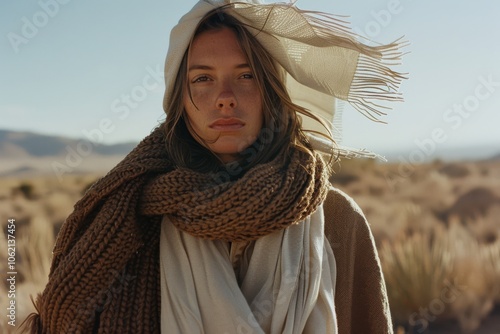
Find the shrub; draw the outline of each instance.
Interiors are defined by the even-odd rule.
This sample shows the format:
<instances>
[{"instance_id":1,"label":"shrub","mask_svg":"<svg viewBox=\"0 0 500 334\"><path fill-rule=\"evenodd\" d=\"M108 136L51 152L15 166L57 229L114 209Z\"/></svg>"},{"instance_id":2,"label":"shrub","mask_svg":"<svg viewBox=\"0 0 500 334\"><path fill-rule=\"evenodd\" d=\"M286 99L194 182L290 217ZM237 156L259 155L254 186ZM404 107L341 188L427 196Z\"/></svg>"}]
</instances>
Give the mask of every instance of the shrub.
<instances>
[{"instance_id":1,"label":"shrub","mask_svg":"<svg viewBox=\"0 0 500 334\"><path fill-rule=\"evenodd\" d=\"M400 325L422 332L434 324L438 324L451 319L458 322L463 332L470 332L476 329L491 310L495 300L499 298L500 248L499 243L492 245L479 244L459 222L452 222L449 229L436 229L434 233L417 233L392 243L384 243L380 250L380 255L395 325Z\"/></svg>"},{"instance_id":2,"label":"shrub","mask_svg":"<svg viewBox=\"0 0 500 334\"><path fill-rule=\"evenodd\" d=\"M18 187L14 189L16 193L17 192L20 192L24 197L25 198L29 200L35 199L34 190L34 186L30 183L26 182L22 182Z\"/></svg>"}]
</instances>

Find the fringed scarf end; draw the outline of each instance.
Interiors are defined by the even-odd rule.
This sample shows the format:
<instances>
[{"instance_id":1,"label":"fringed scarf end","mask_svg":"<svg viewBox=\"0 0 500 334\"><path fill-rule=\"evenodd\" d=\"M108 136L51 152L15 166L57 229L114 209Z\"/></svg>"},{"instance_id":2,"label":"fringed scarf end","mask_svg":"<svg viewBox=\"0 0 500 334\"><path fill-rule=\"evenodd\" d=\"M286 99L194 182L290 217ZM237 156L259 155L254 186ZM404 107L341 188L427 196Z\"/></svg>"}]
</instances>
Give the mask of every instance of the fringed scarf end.
<instances>
[{"instance_id":1,"label":"fringed scarf end","mask_svg":"<svg viewBox=\"0 0 500 334\"><path fill-rule=\"evenodd\" d=\"M385 157L365 149L357 149L345 147L339 147L337 149L342 157L342 158L353 159L376 159L381 161L382 162L387 162L387 159Z\"/></svg>"},{"instance_id":2,"label":"fringed scarf end","mask_svg":"<svg viewBox=\"0 0 500 334\"><path fill-rule=\"evenodd\" d=\"M403 101L402 94L398 92L402 80L407 79L407 73L400 73L389 68L389 66L401 65L401 57L405 54L402 49L410 44L406 41L399 39L387 45L371 47L374 52L366 53L360 53L358 60L358 65L352 81L347 101L358 111L372 121L384 123L379 117L387 115L385 111L391 108L374 101L387 101L392 102Z\"/></svg>"},{"instance_id":3,"label":"fringed scarf end","mask_svg":"<svg viewBox=\"0 0 500 334\"><path fill-rule=\"evenodd\" d=\"M43 333L43 329L42 324L40 313L36 303L33 298L33 296L29 296L35 308L35 312L30 313L22 323L20 326L19 334L20 333L39 334ZM37 301L41 298L41 294L38 294Z\"/></svg>"}]
</instances>

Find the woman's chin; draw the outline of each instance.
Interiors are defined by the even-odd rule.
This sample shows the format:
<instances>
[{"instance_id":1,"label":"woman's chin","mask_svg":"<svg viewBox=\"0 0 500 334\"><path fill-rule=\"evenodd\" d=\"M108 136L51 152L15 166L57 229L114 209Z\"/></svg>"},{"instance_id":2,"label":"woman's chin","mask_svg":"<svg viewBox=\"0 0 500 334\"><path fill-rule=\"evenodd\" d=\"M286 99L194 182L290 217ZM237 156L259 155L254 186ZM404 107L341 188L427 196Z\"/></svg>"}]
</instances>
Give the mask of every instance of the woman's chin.
<instances>
[{"instance_id":1,"label":"woman's chin","mask_svg":"<svg viewBox=\"0 0 500 334\"><path fill-rule=\"evenodd\" d=\"M238 143L233 141L232 143L228 143L228 145L220 145L220 143L214 145L210 145L210 150L216 155L225 163L237 160L241 157L241 153L249 147L250 145L242 143Z\"/></svg>"}]
</instances>

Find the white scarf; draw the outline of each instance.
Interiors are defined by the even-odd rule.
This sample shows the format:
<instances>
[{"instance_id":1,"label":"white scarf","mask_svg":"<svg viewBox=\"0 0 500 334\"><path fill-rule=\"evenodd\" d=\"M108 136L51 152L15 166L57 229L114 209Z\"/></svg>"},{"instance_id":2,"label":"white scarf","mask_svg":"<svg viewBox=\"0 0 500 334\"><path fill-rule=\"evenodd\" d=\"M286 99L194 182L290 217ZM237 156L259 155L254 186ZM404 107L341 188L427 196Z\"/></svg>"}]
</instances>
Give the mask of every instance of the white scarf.
<instances>
[{"instance_id":1,"label":"white scarf","mask_svg":"<svg viewBox=\"0 0 500 334\"><path fill-rule=\"evenodd\" d=\"M200 239L179 230L165 217L163 221L160 239L161 289L161 332L171 334L196 333L217 334L225 333L314 334L336 334L337 330L334 301L336 269L334 256L328 241L324 237L324 219L322 205L320 208L302 223L271 234L252 242L238 242L230 244L226 242Z\"/></svg>"},{"instance_id":2,"label":"white scarf","mask_svg":"<svg viewBox=\"0 0 500 334\"><path fill-rule=\"evenodd\" d=\"M369 46L358 41L355 35L340 18L324 13L301 10L291 3L260 4L256 1L250 0L237 1L231 0L201 0L187 13L171 31L169 48L165 65L166 89L164 99L165 110L172 92L176 77L182 58L201 19L209 12L217 8L231 15L246 25L249 30L272 56L286 71L286 85L293 102L306 108L332 125L335 114L335 99L348 101L351 105L370 119L377 121L387 108L379 104L381 100L402 100L397 91L404 76L387 67L397 64L401 56L400 47L405 46L399 40L387 45ZM305 129L327 134L324 128L305 116L303 122ZM347 156L358 151L347 149L340 149L340 155Z\"/></svg>"}]
</instances>

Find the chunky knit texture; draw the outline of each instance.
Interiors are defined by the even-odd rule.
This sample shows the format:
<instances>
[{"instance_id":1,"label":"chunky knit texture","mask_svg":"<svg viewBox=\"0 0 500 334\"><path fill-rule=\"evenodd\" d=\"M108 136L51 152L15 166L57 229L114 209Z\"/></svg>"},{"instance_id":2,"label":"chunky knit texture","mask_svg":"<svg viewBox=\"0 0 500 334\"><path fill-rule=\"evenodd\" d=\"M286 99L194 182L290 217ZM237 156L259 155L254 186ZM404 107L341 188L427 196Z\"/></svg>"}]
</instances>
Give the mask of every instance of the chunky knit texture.
<instances>
[{"instance_id":1,"label":"chunky knit texture","mask_svg":"<svg viewBox=\"0 0 500 334\"><path fill-rule=\"evenodd\" d=\"M148 215L159 215L168 214L176 227L196 237L229 241L244 241L253 240L270 233L284 228L293 223L298 223L315 211L326 195L328 179L322 160L319 156L314 157L296 149L284 167L280 157L269 163L256 166L236 182L221 182L222 178L209 176L184 169L178 169L157 177L147 185L141 196L141 213Z\"/></svg>"},{"instance_id":2,"label":"chunky knit texture","mask_svg":"<svg viewBox=\"0 0 500 334\"><path fill-rule=\"evenodd\" d=\"M325 198L328 190L328 176L320 157L314 157L295 149L288 158L278 157L273 161L254 168L236 181L217 182L211 174L202 174L184 169L174 169L168 160L164 147L164 136L159 127L138 145L121 163L95 184L75 206L74 212L70 215L59 233L53 253L53 260L48 283L43 293L37 297L36 306L38 313L31 316L28 323L33 333L89 333L93 331L100 333L159 333L159 244L160 222L162 215L168 214L177 227L197 237L232 241L252 240L300 221L312 213Z\"/></svg>"}]
</instances>

